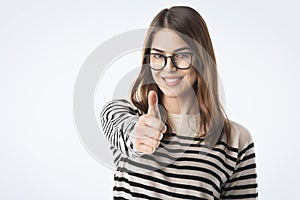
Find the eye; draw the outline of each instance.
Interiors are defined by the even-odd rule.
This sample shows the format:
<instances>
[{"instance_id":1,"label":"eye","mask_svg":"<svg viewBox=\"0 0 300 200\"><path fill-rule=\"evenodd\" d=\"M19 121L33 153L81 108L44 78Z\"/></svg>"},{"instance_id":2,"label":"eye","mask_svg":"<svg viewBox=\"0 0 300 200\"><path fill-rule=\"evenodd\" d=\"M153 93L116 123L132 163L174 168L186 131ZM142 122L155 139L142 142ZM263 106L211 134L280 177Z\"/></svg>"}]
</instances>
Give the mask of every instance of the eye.
<instances>
[{"instance_id":1,"label":"eye","mask_svg":"<svg viewBox=\"0 0 300 200\"><path fill-rule=\"evenodd\" d=\"M160 58L162 58L164 56L160 54L153 54L153 57L157 59Z\"/></svg>"},{"instance_id":2,"label":"eye","mask_svg":"<svg viewBox=\"0 0 300 200\"><path fill-rule=\"evenodd\" d=\"M174 57L178 59L189 59L190 58L190 54L188 53L177 53L177 55L176 53Z\"/></svg>"}]
</instances>

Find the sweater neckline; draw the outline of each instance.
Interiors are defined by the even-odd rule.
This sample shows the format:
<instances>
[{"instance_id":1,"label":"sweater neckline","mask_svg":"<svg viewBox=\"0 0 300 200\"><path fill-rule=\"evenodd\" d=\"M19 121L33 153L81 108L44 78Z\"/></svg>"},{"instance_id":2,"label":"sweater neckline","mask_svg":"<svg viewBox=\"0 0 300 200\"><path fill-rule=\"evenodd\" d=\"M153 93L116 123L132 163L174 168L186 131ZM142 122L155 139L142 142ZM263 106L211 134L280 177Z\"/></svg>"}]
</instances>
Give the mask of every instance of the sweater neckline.
<instances>
[{"instance_id":1,"label":"sweater neckline","mask_svg":"<svg viewBox=\"0 0 300 200\"><path fill-rule=\"evenodd\" d=\"M194 114L179 114L171 113L167 113L168 116L175 118L192 118L197 117L201 114L198 113Z\"/></svg>"},{"instance_id":2,"label":"sweater neckline","mask_svg":"<svg viewBox=\"0 0 300 200\"><path fill-rule=\"evenodd\" d=\"M171 127L172 131L178 135L193 136L195 135L195 132L197 128L197 123L199 123L200 117L199 113L197 114L180 114L168 113L168 118L170 119L171 123Z\"/></svg>"}]
</instances>

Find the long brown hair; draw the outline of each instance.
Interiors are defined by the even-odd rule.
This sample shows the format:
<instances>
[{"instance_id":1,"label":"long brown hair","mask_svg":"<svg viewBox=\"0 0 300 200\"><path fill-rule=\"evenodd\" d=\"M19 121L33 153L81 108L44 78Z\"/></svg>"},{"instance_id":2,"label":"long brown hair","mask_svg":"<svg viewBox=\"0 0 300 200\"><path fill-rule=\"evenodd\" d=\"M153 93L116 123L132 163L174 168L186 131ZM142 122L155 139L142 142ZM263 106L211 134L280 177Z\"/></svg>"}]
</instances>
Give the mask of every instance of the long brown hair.
<instances>
[{"instance_id":1,"label":"long brown hair","mask_svg":"<svg viewBox=\"0 0 300 200\"><path fill-rule=\"evenodd\" d=\"M144 42L143 57L142 66L139 74L133 85L131 92L131 101L143 114L147 113L148 107L147 98L150 90L155 90L158 95L158 103L163 106L162 97L163 94L155 82L152 76L151 71L145 60L144 55L150 53L151 45L156 32L164 28L170 29L176 31L179 35L193 50L197 55L196 61L193 67L197 68L197 79L192 87L193 87L195 93L199 104L200 113L199 137L205 136L206 138L215 144L220 138L222 134L226 134L226 144L229 145L230 131L231 129L229 120L223 108L219 99L218 86L218 77L216 64L216 60L213 47L206 23L197 11L189 7L183 6L176 6L164 9L155 16L151 23ZM170 130L170 124L168 118L166 122L169 132Z\"/></svg>"}]
</instances>

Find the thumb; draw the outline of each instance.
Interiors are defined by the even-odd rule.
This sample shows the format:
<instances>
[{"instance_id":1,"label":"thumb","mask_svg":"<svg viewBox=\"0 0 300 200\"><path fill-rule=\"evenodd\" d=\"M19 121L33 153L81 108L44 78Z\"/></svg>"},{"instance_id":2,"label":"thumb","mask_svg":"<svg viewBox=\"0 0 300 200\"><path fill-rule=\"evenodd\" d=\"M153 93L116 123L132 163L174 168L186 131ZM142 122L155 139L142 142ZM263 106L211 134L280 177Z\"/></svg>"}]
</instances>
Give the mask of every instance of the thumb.
<instances>
[{"instance_id":1,"label":"thumb","mask_svg":"<svg viewBox=\"0 0 300 200\"><path fill-rule=\"evenodd\" d=\"M158 97L156 91L152 90L148 93L148 111L147 113L151 115L160 120L161 120L161 117L158 106Z\"/></svg>"}]
</instances>

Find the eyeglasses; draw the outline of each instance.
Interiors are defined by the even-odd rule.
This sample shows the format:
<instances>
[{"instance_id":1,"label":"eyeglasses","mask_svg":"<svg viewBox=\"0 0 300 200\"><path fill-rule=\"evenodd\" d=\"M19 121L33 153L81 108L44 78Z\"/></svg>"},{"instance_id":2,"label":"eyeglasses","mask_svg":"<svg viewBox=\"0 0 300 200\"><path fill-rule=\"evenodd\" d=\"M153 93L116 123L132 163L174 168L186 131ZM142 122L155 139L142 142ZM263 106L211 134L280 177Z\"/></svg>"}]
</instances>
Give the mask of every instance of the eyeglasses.
<instances>
[{"instance_id":1,"label":"eyeglasses","mask_svg":"<svg viewBox=\"0 0 300 200\"><path fill-rule=\"evenodd\" d=\"M144 56L147 63L153 70L161 70L166 66L167 62L167 58L169 58L170 57L172 62L174 66L178 69L184 70L189 68L191 66L193 53L191 52L179 52L181 53L176 53L170 56L165 56L161 54L157 53L153 53L147 54Z\"/></svg>"}]
</instances>

